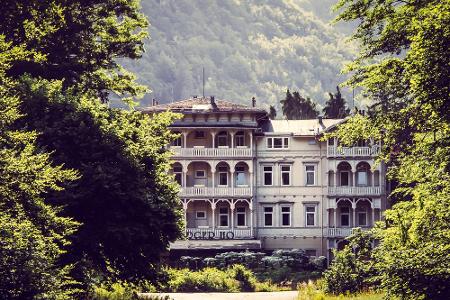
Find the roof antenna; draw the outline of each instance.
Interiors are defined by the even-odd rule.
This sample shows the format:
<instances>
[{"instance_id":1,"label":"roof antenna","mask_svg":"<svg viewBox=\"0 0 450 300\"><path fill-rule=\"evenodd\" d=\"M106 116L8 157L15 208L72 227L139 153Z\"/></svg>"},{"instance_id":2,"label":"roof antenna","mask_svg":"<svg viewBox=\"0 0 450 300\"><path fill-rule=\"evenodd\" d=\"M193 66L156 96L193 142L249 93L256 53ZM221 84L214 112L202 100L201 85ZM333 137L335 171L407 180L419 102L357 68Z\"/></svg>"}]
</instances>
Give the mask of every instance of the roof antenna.
<instances>
[{"instance_id":1,"label":"roof antenna","mask_svg":"<svg viewBox=\"0 0 450 300\"><path fill-rule=\"evenodd\" d=\"M203 92L203 98L205 98L205 70L203 66L202 69L202 79L203 83L202 88L203 86L202 94Z\"/></svg>"}]
</instances>

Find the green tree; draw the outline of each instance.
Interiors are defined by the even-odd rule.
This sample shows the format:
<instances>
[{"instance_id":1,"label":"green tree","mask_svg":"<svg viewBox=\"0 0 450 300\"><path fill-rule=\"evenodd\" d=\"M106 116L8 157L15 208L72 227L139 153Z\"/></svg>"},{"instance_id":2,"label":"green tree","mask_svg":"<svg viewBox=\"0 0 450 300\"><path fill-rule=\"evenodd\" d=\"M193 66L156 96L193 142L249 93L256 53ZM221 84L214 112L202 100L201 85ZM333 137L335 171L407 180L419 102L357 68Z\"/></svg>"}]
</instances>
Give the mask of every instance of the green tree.
<instances>
[{"instance_id":1,"label":"green tree","mask_svg":"<svg viewBox=\"0 0 450 300\"><path fill-rule=\"evenodd\" d=\"M110 0L64 0L60 1L52 0L30 0L24 1L4 0L0 13L0 34L4 35L6 39L14 45L23 45L26 49L34 51L46 59L40 60L26 60L18 59L11 63L11 67L8 74L16 77L26 73L36 77L41 77L51 80L63 80L66 87L76 85L82 91L93 90L105 101L111 91L122 96L127 95L134 96L145 90L140 86L134 83L134 75L128 72L119 65L117 58L123 57L138 58L143 54L143 40L147 35L147 21L143 14L139 12L139 0L124 1Z\"/></svg>"},{"instance_id":2,"label":"green tree","mask_svg":"<svg viewBox=\"0 0 450 300\"><path fill-rule=\"evenodd\" d=\"M329 100L326 101L325 106L323 110L324 116L326 118L338 118L338 119L347 117L349 114L350 110L347 108L345 99L343 98L339 88L339 86L336 87L337 91L335 94L329 93Z\"/></svg>"},{"instance_id":3,"label":"green tree","mask_svg":"<svg viewBox=\"0 0 450 300\"><path fill-rule=\"evenodd\" d=\"M281 100L283 114L288 120L292 120L311 119L317 117L319 113L316 108L316 104L309 98L304 98L300 93L296 91L291 93L288 88L285 99Z\"/></svg>"},{"instance_id":4,"label":"green tree","mask_svg":"<svg viewBox=\"0 0 450 300\"><path fill-rule=\"evenodd\" d=\"M395 204L386 213L386 221L379 231L380 245L374 255L382 288L386 289L388 297L399 297L403 299L443 299L450 295L449 281L450 277L450 142L450 86L449 82L450 74L450 1L424 1L385 1L341 0L336 7L340 10L339 20L360 22L353 37L360 42L362 47L360 55L347 69L354 74L348 83L354 86L361 86L373 102L368 117L356 116L337 130L336 134L344 144L352 144L356 139L374 137L382 141L383 150L379 158L389 163L388 176L397 183L389 199Z\"/></svg>"},{"instance_id":5,"label":"green tree","mask_svg":"<svg viewBox=\"0 0 450 300\"><path fill-rule=\"evenodd\" d=\"M71 265L61 265L58 261L69 243L68 237L77 227L77 223L61 214L61 208L49 205L49 192L53 191L57 195L69 181L75 180L77 176L75 171L52 165L50 161L50 155L37 148L35 142L38 134L33 131L17 130L15 124L23 116L19 111L20 100L14 89L22 83L10 79L5 75L11 66L12 59L36 59L35 54L5 42L4 37L0 35L0 299L72 299L74 282L68 275Z\"/></svg>"},{"instance_id":6,"label":"green tree","mask_svg":"<svg viewBox=\"0 0 450 300\"><path fill-rule=\"evenodd\" d=\"M95 99L78 93L72 94L67 89L63 96L58 81L50 88L31 82L20 90L23 100L21 108L27 115L22 120L21 127L32 128L41 132L37 140L40 146L53 152L52 158L57 163L78 170L81 178L67 187L65 191L52 197L55 204L64 206L64 213L83 224L72 238L72 244L64 258L69 263L83 262L76 265L76 278L86 278L84 267L110 277L129 280L143 277L154 278L155 272L161 253L167 249L169 242L181 236L180 228L182 216L180 203L178 199L178 188L173 179L167 172L170 168L170 154L165 148L175 136L169 132L168 126L177 115L172 113L160 114L151 118L140 112L109 108Z\"/></svg>"}]
</instances>

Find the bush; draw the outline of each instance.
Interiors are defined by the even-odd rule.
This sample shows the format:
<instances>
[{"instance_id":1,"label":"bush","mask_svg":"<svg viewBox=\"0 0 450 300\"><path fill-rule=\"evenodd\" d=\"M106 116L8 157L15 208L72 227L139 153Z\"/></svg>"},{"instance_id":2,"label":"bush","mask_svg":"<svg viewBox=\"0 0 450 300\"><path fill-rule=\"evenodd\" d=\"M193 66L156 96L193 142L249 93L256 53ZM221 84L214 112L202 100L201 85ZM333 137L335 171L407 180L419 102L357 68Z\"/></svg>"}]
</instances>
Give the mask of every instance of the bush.
<instances>
[{"instance_id":1,"label":"bush","mask_svg":"<svg viewBox=\"0 0 450 300\"><path fill-rule=\"evenodd\" d=\"M255 276L252 272L241 265L234 265L231 269L232 272L234 272L233 276L239 283L240 287L240 291L246 292L250 292L255 291L256 284L257 280Z\"/></svg>"},{"instance_id":2,"label":"bush","mask_svg":"<svg viewBox=\"0 0 450 300\"><path fill-rule=\"evenodd\" d=\"M238 292L240 287L239 282L228 272L220 270L216 268L208 268L210 267L194 272L188 269L168 269L167 271L169 278L165 290L169 292Z\"/></svg>"},{"instance_id":3,"label":"bush","mask_svg":"<svg viewBox=\"0 0 450 300\"><path fill-rule=\"evenodd\" d=\"M90 295L89 299L96 300L137 300L139 299L138 295L138 291L134 285L124 282L118 282L110 285L104 284L94 287Z\"/></svg>"}]
</instances>

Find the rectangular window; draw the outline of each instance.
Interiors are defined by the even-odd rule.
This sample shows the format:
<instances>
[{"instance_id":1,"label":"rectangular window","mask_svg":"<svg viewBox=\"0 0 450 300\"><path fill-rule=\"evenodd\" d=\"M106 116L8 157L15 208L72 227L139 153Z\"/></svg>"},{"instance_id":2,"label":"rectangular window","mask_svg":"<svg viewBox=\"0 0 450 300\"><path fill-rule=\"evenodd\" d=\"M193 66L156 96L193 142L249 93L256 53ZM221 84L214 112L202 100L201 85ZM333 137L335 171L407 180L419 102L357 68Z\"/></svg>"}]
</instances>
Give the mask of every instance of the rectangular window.
<instances>
[{"instance_id":1,"label":"rectangular window","mask_svg":"<svg viewBox=\"0 0 450 300\"><path fill-rule=\"evenodd\" d=\"M195 139L204 139L205 137L205 132L203 131L195 131Z\"/></svg>"},{"instance_id":2,"label":"rectangular window","mask_svg":"<svg viewBox=\"0 0 450 300\"><path fill-rule=\"evenodd\" d=\"M263 166L263 175L264 185L267 186L272 186L273 184L273 167L271 166Z\"/></svg>"},{"instance_id":3,"label":"rectangular window","mask_svg":"<svg viewBox=\"0 0 450 300\"><path fill-rule=\"evenodd\" d=\"M206 219L206 211L196 211L196 219Z\"/></svg>"},{"instance_id":4,"label":"rectangular window","mask_svg":"<svg viewBox=\"0 0 450 300\"><path fill-rule=\"evenodd\" d=\"M365 211L361 211L357 213L358 225L361 226L367 226L367 213Z\"/></svg>"},{"instance_id":5,"label":"rectangular window","mask_svg":"<svg viewBox=\"0 0 450 300\"><path fill-rule=\"evenodd\" d=\"M305 252L306 256L316 256L316 252L317 253L315 249L306 249Z\"/></svg>"},{"instance_id":6,"label":"rectangular window","mask_svg":"<svg viewBox=\"0 0 450 300\"><path fill-rule=\"evenodd\" d=\"M196 170L195 173L195 178L202 179L206 178L206 171L204 170Z\"/></svg>"},{"instance_id":7,"label":"rectangular window","mask_svg":"<svg viewBox=\"0 0 450 300\"><path fill-rule=\"evenodd\" d=\"M280 168L281 166L280 172L281 170L281 185L286 186L292 185L291 184L291 166L289 165L281 165Z\"/></svg>"},{"instance_id":8,"label":"rectangular window","mask_svg":"<svg viewBox=\"0 0 450 300\"><path fill-rule=\"evenodd\" d=\"M349 172L345 171L341 171L340 174L340 185L343 186L349 186Z\"/></svg>"},{"instance_id":9,"label":"rectangular window","mask_svg":"<svg viewBox=\"0 0 450 300\"><path fill-rule=\"evenodd\" d=\"M340 209L340 214L341 226L345 227L349 227L350 225L350 211L349 207L343 207L341 208Z\"/></svg>"},{"instance_id":10,"label":"rectangular window","mask_svg":"<svg viewBox=\"0 0 450 300\"><path fill-rule=\"evenodd\" d=\"M291 207L289 206L281 206L281 214L282 226L291 226Z\"/></svg>"},{"instance_id":11,"label":"rectangular window","mask_svg":"<svg viewBox=\"0 0 450 300\"><path fill-rule=\"evenodd\" d=\"M368 179L367 172L363 171L358 171L357 174L357 185L362 186L367 186L368 184Z\"/></svg>"},{"instance_id":12,"label":"rectangular window","mask_svg":"<svg viewBox=\"0 0 450 300\"><path fill-rule=\"evenodd\" d=\"M227 167L223 167L223 166L218 168L219 174L219 186L228 186L228 172Z\"/></svg>"},{"instance_id":13,"label":"rectangular window","mask_svg":"<svg viewBox=\"0 0 450 300\"><path fill-rule=\"evenodd\" d=\"M235 168L236 172L236 186L241 186L246 185L245 168L241 166L238 166Z\"/></svg>"},{"instance_id":14,"label":"rectangular window","mask_svg":"<svg viewBox=\"0 0 450 300\"><path fill-rule=\"evenodd\" d=\"M273 226L273 207L264 207L264 226L269 227Z\"/></svg>"},{"instance_id":15,"label":"rectangular window","mask_svg":"<svg viewBox=\"0 0 450 300\"><path fill-rule=\"evenodd\" d=\"M313 185L317 184L315 182L316 175L315 174L315 165L307 165L305 166L306 176L306 185Z\"/></svg>"},{"instance_id":16,"label":"rectangular window","mask_svg":"<svg viewBox=\"0 0 450 300\"><path fill-rule=\"evenodd\" d=\"M228 146L228 138L227 134L222 134L218 135L217 142L218 140L218 146L220 147L224 147Z\"/></svg>"},{"instance_id":17,"label":"rectangular window","mask_svg":"<svg viewBox=\"0 0 450 300\"><path fill-rule=\"evenodd\" d=\"M172 146L177 147L181 147L182 145L182 138L180 135L179 137L172 141Z\"/></svg>"},{"instance_id":18,"label":"rectangular window","mask_svg":"<svg viewBox=\"0 0 450 300\"><path fill-rule=\"evenodd\" d=\"M237 147L241 147L245 146L245 138L244 134L236 134L235 139L235 143Z\"/></svg>"},{"instance_id":19,"label":"rectangular window","mask_svg":"<svg viewBox=\"0 0 450 300\"><path fill-rule=\"evenodd\" d=\"M177 166L173 168L173 172L175 176L175 181L180 185L182 185L182 167Z\"/></svg>"},{"instance_id":20,"label":"rectangular window","mask_svg":"<svg viewBox=\"0 0 450 300\"><path fill-rule=\"evenodd\" d=\"M243 227L246 226L246 208L244 207L237 207L236 210L237 224L238 228L239 226Z\"/></svg>"},{"instance_id":21,"label":"rectangular window","mask_svg":"<svg viewBox=\"0 0 450 300\"><path fill-rule=\"evenodd\" d=\"M222 207L220 208L219 209L219 226L222 227L228 227L228 218L229 220L228 208L226 207Z\"/></svg>"},{"instance_id":22,"label":"rectangular window","mask_svg":"<svg viewBox=\"0 0 450 300\"><path fill-rule=\"evenodd\" d=\"M289 138L287 137L281 138L283 137L271 137L267 138L267 148L270 149L285 149L289 148Z\"/></svg>"},{"instance_id":23,"label":"rectangular window","mask_svg":"<svg viewBox=\"0 0 450 300\"><path fill-rule=\"evenodd\" d=\"M307 205L306 207L305 205L306 215L305 217L306 221L306 226L316 226L316 214L317 216L316 209L316 205Z\"/></svg>"}]
</instances>

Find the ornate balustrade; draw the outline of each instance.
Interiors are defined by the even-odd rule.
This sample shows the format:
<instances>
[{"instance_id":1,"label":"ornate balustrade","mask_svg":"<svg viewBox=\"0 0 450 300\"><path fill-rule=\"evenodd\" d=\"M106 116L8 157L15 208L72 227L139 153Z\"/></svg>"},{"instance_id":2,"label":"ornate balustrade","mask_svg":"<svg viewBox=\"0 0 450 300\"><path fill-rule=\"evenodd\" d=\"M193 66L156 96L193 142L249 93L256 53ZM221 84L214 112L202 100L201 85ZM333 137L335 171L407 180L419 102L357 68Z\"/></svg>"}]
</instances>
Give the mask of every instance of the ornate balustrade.
<instances>
[{"instance_id":1,"label":"ornate balustrade","mask_svg":"<svg viewBox=\"0 0 450 300\"><path fill-rule=\"evenodd\" d=\"M330 157L368 157L375 156L379 154L379 146L365 147L344 147L328 146L327 151L327 156Z\"/></svg>"},{"instance_id":2,"label":"ornate balustrade","mask_svg":"<svg viewBox=\"0 0 450 300\"><path fill-rule=\"evenodd\" d=\"M185 148L171 147L171 151L174 153L174 157L196 157L194 158L203 157L252 157L252 148Z\"/></svg>"},{"instance_id":3,"label":"ornate balustrade","mask_svg":"<svg viewBox=\"0 0 450 300\"><path fill-rule=\"evenodd\" d=\"M330 186L332 187L328 187L328 195L331 196L362 196L381 195L382 191L382 187L380 186L342 186L334 187Z\"/></svg>"},{"instance_id":4,"label":"ornate balustrade","mask_svg":"<svg viewBox=\"0 0 450 300\"><path fill-rule=\"evenodd\" d=\"M220 196L243 196L252 197L252 187L201 187L189 187L181 188L180 196L185 197L205 196L209 197Z\"/></svg>"},{"instance_id":5,"label":"ornate balustrade","mask_svg":"<svg viewBox=\"0 0 450 300\"><path fill-rule=\"evenodd\" d=\"M186 228L186 234L188 239L201 239L205 240L216 239L220 239L224 240L231 239L252 239L253 237L252 230L249 228L207 228Z\"/></svg>"}]
</instances>

